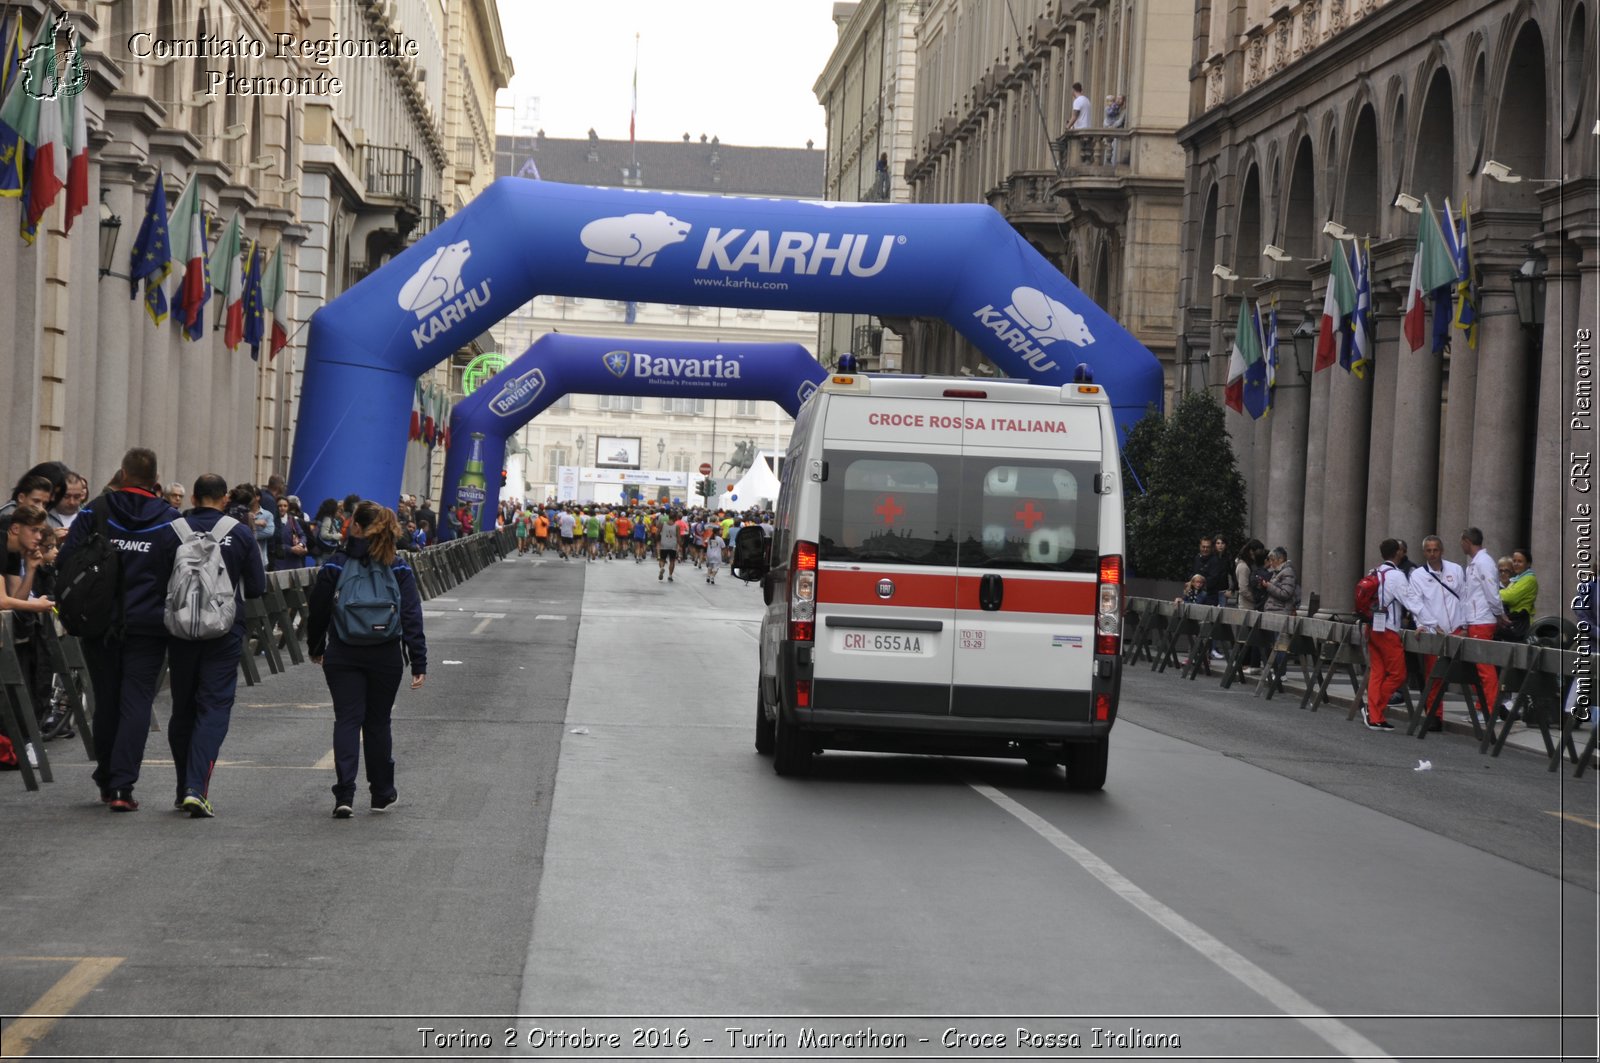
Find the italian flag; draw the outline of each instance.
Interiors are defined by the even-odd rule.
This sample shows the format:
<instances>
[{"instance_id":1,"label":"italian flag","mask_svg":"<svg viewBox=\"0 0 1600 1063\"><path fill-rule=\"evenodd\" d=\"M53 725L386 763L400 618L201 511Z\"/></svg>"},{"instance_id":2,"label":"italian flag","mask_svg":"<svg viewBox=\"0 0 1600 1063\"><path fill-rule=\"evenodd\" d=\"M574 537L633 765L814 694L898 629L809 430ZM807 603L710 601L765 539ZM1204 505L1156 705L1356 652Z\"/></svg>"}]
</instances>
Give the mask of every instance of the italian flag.
<instances>
[{"instance_id":1,"label":"italian flag","mask_svg":"<svg viewBox=\"0 0 1600 1063\"><path fill-rule=\"evenodd\" d=\"M1320 371L1338 363L1339 333L1344 319L1354 312L1356 305L1356 288L1347 257L1340 243L1336 240L1330 263L1329 277L1315 353L1314 372Z\"/></svg>"},{"instance_id":2,"label":"italian flag","mask_svg":"<svg viewBox=\"0 0 1600 1063\"><path fill-rule=\"evenodd\" d=\"M231 351L236 350L243 338L244 324L244 280L240 260L243 249L242 226L237 212L211 255L208 265L209 282L213 290L221 294L225 307L224 345Z\"/></svg>"},{"instance_id":3,"label":"italian flag","mask_svg":"<svg viewBox=\"0 0 1600 1063\"><path fill-rule=\"evenodd\" d=\"M70 116L66 124L68 157L66 184L65 231L70 233L75 219L89 203L89 170L88 143L83 92L62 95L61 99ZM84 39L75 32L72 53L76 65L81 66L81 57Z\"/></svg>"},{"instance_id":4,"label":"italian flag","mask_svg":"<svg viewBox=\"0 0 1600 1063\"><path fill-rule=\"evenodd\" d=\"M1427 335L1424 295L1455 283L1458 279L1458 270L1444 235L1441 223L1428 198L1424 196L1424 208L1420 217L1419 232L1408 289L1403 320L1403 332L1410 350L1416 352L1422 348ZM1444 312L1436 307L1435 313Z\"/></svg>"},{"instance_id":5,"label":"italian flag","mask_svg":"<svg viewBox=\"0 0 1600 1063\"><path fill-rule=\"evenodd\" d=\"M283 244L280 239L269 265L264 284L264 304L272 315L272 323L269 348L269 360L288 344L288 336L285 304L286 288L285 266L282 253Z\"/></svg>"},{"instance_id":6,"label":"italian flag","mask_svg":"<svg viewBox=\"0 0 1600 1063\"><path fill-rule=\"evenodd\" d=\"M36 228L46 211L67 183L67 149L63 124L63 100L38 101L37 130L33 141L35 154L28 179L27 220L30 228ZM53 49L55 29L53 23L46 43ZM54 73L55 63L52 51L46 68ZM40 67L36 64L34 69L37 74Z\"/></svg>"},{"instance_id":7,"label":"italian flag","mask_svg":"<svg viewBox=\"0 0 1600 1063\"><path fill-rule=\"evenodd\" d=\"M1239 319L1230 355L1229 372L1224 395L1226 405L1237 412L1244 413L1246 376L1249 368L1262 359L1257 326L1250 313L1248 301L1241 299Z\"/></svg>"},{"instance_id":8,"label":"italian flag","mask_svg":"<svg viewBox=\"0 0 1600 1063\"><path fill-rule=\"evenodd\" d=\"M199 199L199 180L192 175L172 212L169 227L170 254L182 271L182 280L176 301L178 309L177 317L186 335L195 338L208 294L205 266L206 251L202 206Z\"/></svg>"}]
</instances>

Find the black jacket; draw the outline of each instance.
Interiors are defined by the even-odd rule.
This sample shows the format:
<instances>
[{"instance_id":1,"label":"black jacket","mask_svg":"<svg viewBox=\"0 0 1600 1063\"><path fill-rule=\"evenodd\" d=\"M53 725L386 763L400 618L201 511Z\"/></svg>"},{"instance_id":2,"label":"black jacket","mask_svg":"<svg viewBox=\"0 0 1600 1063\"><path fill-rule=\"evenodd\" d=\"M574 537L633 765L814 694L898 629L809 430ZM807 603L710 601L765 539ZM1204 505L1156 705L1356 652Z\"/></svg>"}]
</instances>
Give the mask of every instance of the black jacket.
<instances>
[{"instance_id":1,"label":"black jacket","mask_svg":"<svg viewBox=\"0 0 1600 1063\"><path fill-rule=\"evenodd\" d=\"M73 524L57 560L57 567L88 537L97 524L96 515L101 507L108 508L110 539L120 553L122 562L126 629L132 633L164 635L165 600L178 542L170 521L179 515L177 510L161 498L134 488L105 493L87 504Z\"/></svg>"},{"instance_id":2,"label":"black jacket","mask_svg":"<svg viewBox=\"0 0 1600 1063\"><path fill-rule=\"evenodd\" d=\"M366 560L368 553L367 539L352 536L340 551L332 555L319 570L309 596L308 649L312 657L325 656L326 663L374 667L400 663L400 647L403 642L413 675L426 674L427 650L423 626L422 605L414 574L403 554L398 555L392 567L401 595L402 639L397 642L377 645L352 646L341 642L331 624L334 594L342 571L347 562Z\"/></svg>"},{"instance_id":3,"label":"black jacket","mask_svg":"<svg viewBox=\"0 0 1600 1063\"><path fill-rule=\"evenodd\" d=\"M236 617L233 629L234 634L242 636L245 629L244 599L262 597L266 586L266 576L255 539L248 525L238 524L222 539L222 557L236 594ZM185 512L183 516L190 528L197 532L210 532L225 514L217 510L197 507Z\"/></svg>"}]
</instances>

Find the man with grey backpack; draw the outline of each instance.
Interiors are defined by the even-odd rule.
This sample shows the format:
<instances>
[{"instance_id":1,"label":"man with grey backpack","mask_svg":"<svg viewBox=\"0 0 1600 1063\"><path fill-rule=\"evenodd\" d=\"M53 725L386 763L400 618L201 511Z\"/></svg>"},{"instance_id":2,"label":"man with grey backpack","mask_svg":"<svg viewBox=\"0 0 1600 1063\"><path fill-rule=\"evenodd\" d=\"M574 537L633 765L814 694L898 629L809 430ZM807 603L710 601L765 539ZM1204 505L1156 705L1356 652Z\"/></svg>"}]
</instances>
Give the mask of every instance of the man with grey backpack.
<instances>
[{"instance_id":1,"label":"man with grey backpack","mask_svg":"<svg viewBox=\"0 0 1600 1063\"><path fill-rule=\"evenodd\" d=\"M193 487L194 507L171 525L179 541L167 595L165 623L171 638L168 648L172 701L168 735L177 777L176 807L193 818L211 818L215 813L209 795L209 782L230 722L245 631L244 599L261 597L267 584L263 564L251 528L224 513L230 491L222 476L209 474L199 477Z\"/></svg>"}]
</instances>

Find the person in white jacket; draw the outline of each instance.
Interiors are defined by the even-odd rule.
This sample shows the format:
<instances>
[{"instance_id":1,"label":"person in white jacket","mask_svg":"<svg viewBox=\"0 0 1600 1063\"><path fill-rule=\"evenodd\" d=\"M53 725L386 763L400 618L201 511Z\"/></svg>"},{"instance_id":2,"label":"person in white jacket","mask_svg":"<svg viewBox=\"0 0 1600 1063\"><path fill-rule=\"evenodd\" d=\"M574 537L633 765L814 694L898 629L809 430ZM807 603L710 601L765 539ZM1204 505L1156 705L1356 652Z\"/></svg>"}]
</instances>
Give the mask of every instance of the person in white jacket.
<instances>
[{"instance_id":1,"label":"person in white jacket","mask_svg":"<svg viewBox=\"0 0 1600 1063\"><path fill-rule=\"evenodd\" d=\"M1425 613L1426 605L1413 584L1393 562L1401 550L1398 539L1387 538L1379 545L1382 564L1378 567L1379 589L1367 636L1369 658L1367 704L1362 713L1365 726L1370 730L1393 731L1394 727L1384 719L1389 697L1406 681L1405 655L1401 639L1402 607L1418 617Z\"/></svg>"},{"instance_id":2,"label":"person in white jacket","mask_svg":"<svg viewBox=\"0 0 1600 1063\"><path fill-rule=\"evenodd\" d=\"M1499 623L1507 619L1499 593L1498 570L1491 554L1483 548L1483 533L1476 527L1469 527L1461 534L1461 546L1469 561L1465 568L1466 592L1463 596L1465 633L1468 637L1493 640ZM1492 713L1498 697L1498 673L1493 665L1479 663L1477 668L1487 710Z\"/></svg>"},{"instance_id":3,"label":"person in white jacket","mask_svg":"<svg viewBox=\"0 0 1600 1063\"><path fill-rule=\"evenodd\" d=\"M1445 634L1464 635L1466 579L1462 566L1443 558L1444 547L1439 536L1429 535L1422 542L1424 564L1411 573L1410 580L1423 604L1423 611L1414 615L1419 630ZM1425 709L1429 714L1428 729L1434 731L1443 730L1443 681L1435 681L1429 685L1425 695ZM1432 655L1424 655L1424 673L1431 673L1437 658Z\"/></svg>"}]
</instances>

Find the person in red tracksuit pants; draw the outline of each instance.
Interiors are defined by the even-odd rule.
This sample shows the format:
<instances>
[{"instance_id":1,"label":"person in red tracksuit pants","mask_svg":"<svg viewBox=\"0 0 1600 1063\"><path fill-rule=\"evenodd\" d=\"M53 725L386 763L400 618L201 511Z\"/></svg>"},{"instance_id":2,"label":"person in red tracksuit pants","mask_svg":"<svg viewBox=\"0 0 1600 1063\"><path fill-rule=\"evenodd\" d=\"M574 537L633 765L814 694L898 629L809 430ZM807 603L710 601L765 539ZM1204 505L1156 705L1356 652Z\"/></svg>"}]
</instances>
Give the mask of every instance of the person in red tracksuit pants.
<instances>
[{"instance_id":1,"label":"person in red tracksuit pants","mask_svg":"<svg viewBox=\"0 0 1600 1063\"><path fill-rule=\"evenodd\" d=\"M1466 635L1471 638L1493 639L1500 624L1507 622L1506 612L1499 595L1497 568L1490 553L1484 549L1482 531L1470 526L1461 533L1461 548L1469 560L1465 567L1466 589L1463 595ZM1492 718L1496 708L1499 691L1498 672L1493 665L1480 663L1476 666L1484 694L1485 710Z\"/></svg>"},{"instance_id":2,"label":"person in red tracksuit pants","mask_svg":"<svg viewBox=\"0 0 1600 1063\"><path fill-rule=\"evenodd\" d=\"M1425 604L1404 574L1393 562L1400 550L1399 540L1390 537L1380 543L1379 590L1367 636L1369 659L1368 672L1367 703L1362 713L1365 726L1370 730L1391 731L1395 728L1384 719L1389 698L1407 679L1405 656L1400 634L1402 606L1417 615L1423 615Z\"/></svg>"}]
</instances>

